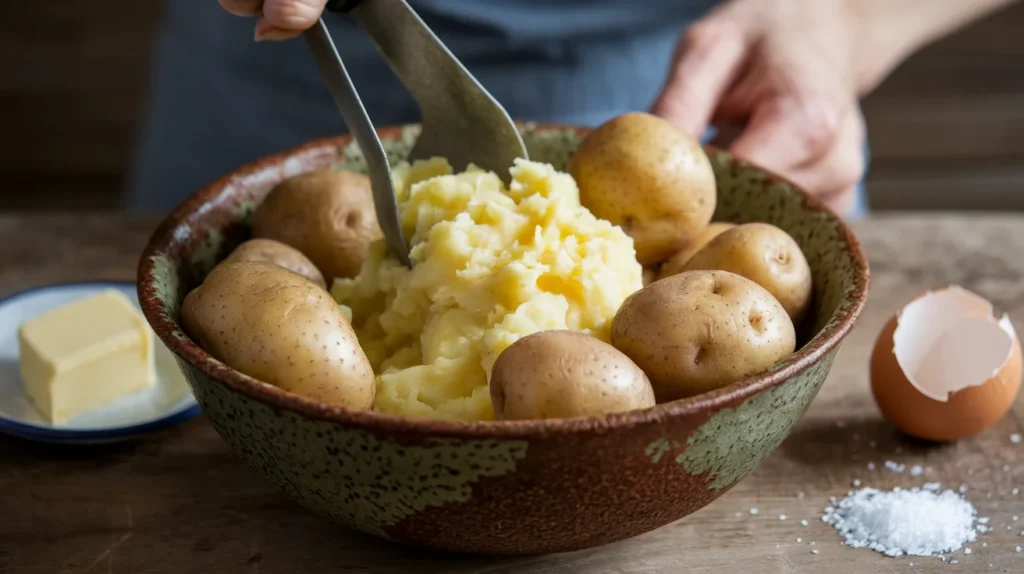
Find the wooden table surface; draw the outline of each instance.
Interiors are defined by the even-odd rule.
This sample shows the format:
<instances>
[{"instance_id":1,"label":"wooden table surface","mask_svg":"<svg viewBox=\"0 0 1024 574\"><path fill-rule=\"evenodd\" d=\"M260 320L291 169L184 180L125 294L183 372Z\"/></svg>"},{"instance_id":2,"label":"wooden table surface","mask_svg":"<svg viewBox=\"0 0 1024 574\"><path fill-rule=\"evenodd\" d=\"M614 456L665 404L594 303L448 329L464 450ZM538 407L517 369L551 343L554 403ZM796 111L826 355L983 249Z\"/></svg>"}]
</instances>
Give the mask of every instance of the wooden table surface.
<instances>
[{"instance_id":1,"label":"wooden table surface","mask_svg":"<svg viewBox=\"0 0 1024 574\"><path fill-rule=\"evenodd\" d=\"M1023 432L1024 397L997 426L977 437L946 446L928 446L903 437L882 420L868 390L867 365L872 344L884 321L901 305L929 287L955 283L986 296L1024 328L1024 216L948 216L898 215L858 222L855 226L871 260L873 280L869 304L837 359L828 382L789 439L751 475L716 502L681 521L636 538L601 548L559 555L517 558L458 556L407 548L339 528L291 503L234 457L203 417L141 442L101 447L60 448L0 436L0 572L5 574L102 573L355 573L442 572L458 574L520 572L712 573L823 572L1024 572L1024 553L1014 552L1024 539L1024 494L1012 494L1015 487L1024 490L1024 444L1011 444L1010 434ZM994 529L971 544L972 554L952 556L959 564L945 564L934 558L889 558L868 550L842 546L837 533L818 519L830 496L843 496L856 478L865 486L888 488L938 481L951 486L968 485L967 495ZM138 254L155 222L115 214L0 216L0 295L55 281L133 278ZM887 460L907 465L901 474L884 467ZM921 464L925 473L914 478L908 469Z\"/></svg>"}]
</instances>

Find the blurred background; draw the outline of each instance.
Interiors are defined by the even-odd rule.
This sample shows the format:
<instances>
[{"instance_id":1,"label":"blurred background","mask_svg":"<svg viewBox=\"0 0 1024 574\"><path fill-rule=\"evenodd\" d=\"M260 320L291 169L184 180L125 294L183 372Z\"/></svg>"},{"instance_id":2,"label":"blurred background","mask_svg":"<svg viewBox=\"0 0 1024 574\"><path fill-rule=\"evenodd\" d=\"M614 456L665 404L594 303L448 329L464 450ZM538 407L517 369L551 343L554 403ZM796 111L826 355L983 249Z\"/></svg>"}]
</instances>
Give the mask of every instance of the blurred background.
<instances>
[{"instance_id":1,"label":"blurred background","mask_svg":"<svg viewBox=\"0 0 1024 574\"><path fill-rule=\"evenodd\" d=\"M0 115L8 142L0 160L0 210L99 209L116 207L131 156L147 89L150 48L161 14L161 2L149 0L107 0L100 2L63 3L60 10L39 10L37 3L5 1L0 9ZM979 210L1024 209L1024 4L1019 3L922 51L906 62L864 102L872 153L868 189L873 210L938 209Z\"/></svg>"}]
</instances>

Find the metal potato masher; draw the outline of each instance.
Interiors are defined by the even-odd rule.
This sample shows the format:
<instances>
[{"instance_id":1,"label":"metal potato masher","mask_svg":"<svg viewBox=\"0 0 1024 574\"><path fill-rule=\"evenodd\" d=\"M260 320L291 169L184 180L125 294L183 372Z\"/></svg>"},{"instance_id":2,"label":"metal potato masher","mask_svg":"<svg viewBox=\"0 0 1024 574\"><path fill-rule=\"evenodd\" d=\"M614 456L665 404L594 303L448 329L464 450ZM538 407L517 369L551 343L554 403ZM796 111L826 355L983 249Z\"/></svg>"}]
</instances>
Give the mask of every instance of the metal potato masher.
<instances>
[{"instance_id":1,"label":"metal potato masher","mask_svg":"<svg viewBox=\"0 0 1024 574\"><path fill-rule=\"evenodd\" d=\"M446 158L455 170L462 171L470 162L497 174L508 182L508 171L516 158L528 158L527 152L519 131L507 112L462 65L404 0L333 0L327 3L327 11L347 14L357 22L419 105L422 119L422 131L408 157L410 161L438 156ZM411 266L408 246L402 233L388 160L382 145L321 17L304 35L346 125L353 134L366 159L371 182L377 218L392 253L407 266Z\"/></svg>"}]
</instances>

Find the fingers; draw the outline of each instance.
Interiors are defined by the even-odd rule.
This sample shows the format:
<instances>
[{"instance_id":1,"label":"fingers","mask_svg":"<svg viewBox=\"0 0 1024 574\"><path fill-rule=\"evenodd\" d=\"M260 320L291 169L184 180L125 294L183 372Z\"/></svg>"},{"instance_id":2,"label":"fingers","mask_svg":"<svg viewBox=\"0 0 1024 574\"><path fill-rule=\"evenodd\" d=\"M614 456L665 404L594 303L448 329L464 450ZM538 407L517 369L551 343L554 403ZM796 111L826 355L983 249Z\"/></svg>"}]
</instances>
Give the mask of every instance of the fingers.
<instances>
[{"instance_id":1,"label":"fingers","mask_svg":"<svg viewBox=\"0 0 1024 574\"><path fill-rule=\"evenodd\" d=\"M237 16L251 16L260 14L263 0L219 0L220 5L228 12Z\"/></svg>"},{"instance_id":2,"label":"fingers","mask_svg":"<svg viewBox=\"0 0 1024 574\"><path fill-rule=\"evenodd\" d=\"M730 148L731 153L773 171L789 173L793 168L814 160L831 149L840 129L840 109L832 99L793 91L780 95L767 97L756 103L752 114L746 127Z\"/></svg>"},{"instance_id":3,"label":"fingers","mask_svg":"<svg viewBox=\"0 0 1024 574\"><path fill-rule=\"evenodd\" d=\"M327 0L264 0L263 5L263 16L272 25L278 28L286 30L302 31L311 27L318 19L324 10Z\"/></svg>"},{"instance_id":4,"label":"fingers","mask_svg":"<svg viewBox=\"0 0 1024 574\"><path fill-rule=\"evenodd\" d=\"M863 177L866 164L864 145L865 130L862 117L852 107L844 116L839 133L829 150L816 159L794 168L787 174L794 182L812 194L826 199L841 196L854 186Z\"/></svg>"},{"instance_id":5,"label":"fingers","mask_svg":"<svg viewBox=\"0 0 1024 574\"><path fill-rule=\"evenodd\" d=\"M828 197L823 198L827 206L834 212L842 217L847 217L853 212L856 202L857 187L853 186L843 190L839 193Z\"/></svg>"},{"instance_id":6,"label":"fingers","mask_svg":"<svg viewBox=\"0 0 1024 574\"><path fill-rule=\"evenodd\" d=\"M283 40L297 36L317 22L328 0L261 0L261 16L256 25L254 36L257 41L268 40ZM250 0L221 0L222 5L226 2L237 4L250 4Z\"/></svg>"},{"instance_id":7,"label":"fingers","mask_svg":"<svg viewBox=\"0 0 1024 574\"><path fill-rule=\"evenodd\" d=\"M781 168L757 161L756 159L750 160L782 175L809 193L819 198L838 214L843 215L850 213L856 202L856 189L865 172L866 162L864 147L865 129L863 119L852 104L843 115L838 132L828 149L814 158L799 165L788 168Z\"/></svg>"},{"instance_id":8,"label":"fingers","mask_svg":"<svg viewBox=\"0 0 1024 574\"><path fill-rule=\"evenodd\" d=\"M747 49L743 32L728 21L710 21L693 25L679 43L667 81L652 107L651 112L668 120L694 137L699 137L705 130L723 93L735 79L742 65Z\"/></svg>"},{"instance_id":9,"label":"fingers","mask_svg":"<svg viewBox=\"0 0 1024 574\"><path fill-rule=\"evenodd\" d=\"M303 31L278 27L265 17L260 17L256 25L254 32L254 38L257 42L262 41L278 41L298 37Z\"/></svg>"}]
</instances>

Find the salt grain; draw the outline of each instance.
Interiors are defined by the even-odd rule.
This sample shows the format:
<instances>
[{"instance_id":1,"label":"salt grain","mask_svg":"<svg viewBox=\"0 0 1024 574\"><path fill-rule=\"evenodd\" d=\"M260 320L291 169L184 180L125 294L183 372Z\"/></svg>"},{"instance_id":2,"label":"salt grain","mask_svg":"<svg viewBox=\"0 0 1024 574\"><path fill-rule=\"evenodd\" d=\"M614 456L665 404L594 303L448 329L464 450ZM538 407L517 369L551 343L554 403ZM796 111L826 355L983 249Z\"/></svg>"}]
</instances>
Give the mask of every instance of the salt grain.
<instances>
[{"instance_id":1,"label":"salt grain","mask_svg":"<svg viewBox=\"0 0 1024 574\"><path fill-rule=\"evenodd\" d=\"M757 515L759 512L760 511L756 508L751 508L748 512L752 515Z\"/></svg>"},{"instance_id":2,"label":"salt grain","mask_svg":"<svg viewBox=\"0 0 1024 574\"><path fill-rule=\"evenodd\" d=\"M860 487L861 483L862 482L858 479L856 479L852 481L853 488L854 487Z\"/></svg>"},{"instance_id":3,"label":"salt grain","mask_svg":"<svg viewBox=\"0 0 1024 574\"><path fill-rule=\"evenodd\" d=\"M1014 433L1010 435L1010 439L1011 443L1016 444L1017 444L1021 443L1024 439L1021 434L1018 433Z\"/></svg>"},{"instance_id":4,"label":"salt grain","mask_svg":"<svg viewBox=\"0 0 1024 574\"><path fill-rule=\"evenodd\" d=\"M982 517L977 519L977 522L980 524L986 525L990 522L990 518L988 517Z\"/></svg>"},{"instance_id":5,"label":"salt grain","mask_svg":"<svg viewBox=\"0 0 1024 574\"><path fill-rule=\"evenodd\" d=\"M958 490L962 494L966 493L968 489L968 486L965 484L961 484Z\"/></svg>"},{"instance_id":6,"label":"salt grain","mask_svg":"<svg viewBox=\"0 0 1024 574\"><path fill-rule=\"evenodd\" d=\"M926 482L920 487L924 490L937 491L941 488L941 484L938 482Z\"/></svg>"},{"instance_id":7,"label":"salt grain","mask_svg":"<svg viewBox=\"0 0 1024 574\"><path fill-rule=\"evenodd\" d=\"M924 469L919 465L913 465L910 470L910 474L913 476L920 476L924 471Z\"/></svg>"},{"instance_id":8,"label":"salt grain","mask_svg":"<svg viewBox=\"0 0 1024 574\"><path fill-rule=\"evenodd\" d=\"M873 462L869 462L867 465L868 470L875 470L875 465Z\"/></svg>"},{"instance_id":9,"label":"salt grain","mask_svg":"<svg viewBox=\"0 0 1024 574\"><path fill-rule=\"evenodd\" d=\"M801 543L802 541L802 539L801 538L797 538L796 541L797 543Z\"/></svg>"},{"instance_id":10,"label":"salt grain","mask_svg":"<svg viewBox=\"0 0 1024 574\"><path fill-rule=\"evenodd\" d=\"M1018 521L1019 517L1015 515L1013 516L1012 516L1011 520L1014 522Z\"/></svg>"},{"instance_id":11,"label":"salt grain","mask_svg":"<svg viewBox=\"0 0 1024 574\"><path fill-rule=\"evenodd\" d=\"M811 549L811 553L817 555L815 554L819 554L819 551L817 549L813 549L812 551Z\"/></svg>"},{"instance_id":12,"label":"salt grain","mask_svg":"<svg viewBox=\"0 0 1024 574\"><path fill-rule=\"evenodd\" d=\"M805 527L808 526L808 521L806 520L802 520L801 519L800 524Z\"/></svg>"},{"instance_id":13,"label":"salt grain","mask_svg":"<svg viewBox=\"0 0 1024 574\"><path fill-rule=\"evenodd\" d=\"M959 560L957 560L953 559L955 560L950 560L950 564L957 565L955 564L959 564Z\"/></svg>"},{"instance_id":14,"label":"salt grain","mask_svg":"<svg viewBox=\"0 0 1024 574\"><path fill-rule=\"evenodd\" d=\"M783 521L787 519L787 515L783 514L780 514L778 517L780 521Z\"/></svg>"},{"instance_id":15,"label":"salt grain","mask_svg":"<svg viewBox=\"0 0 1024 574\"><path fill-rule=\"evenodd\" d=\"M1017 488L1015 488L1011 490L1011 494L1015 496L1019 494L1019 489Z\"/></svg>"},{"instance_id":16,"label":"salt grain","mask_svg":"<svg viewBox=\"0 0 1024 574\"><path fill-rule=\"evenodd\" d=\"M836 504L825 509L822 521L834 527L843 537L845 544L854 548L866 547L889 556L913 555L934 556L955 550L977 538L974 522L976 511L970 503L951 490L937 492L918 488L881 491L871 488L865 488L854 493Z\"/></svg>"},{"instance_id":17,"label":"salt grain","mask_svg":"<svg viewBox=\"0 0 1024 574\"><path fill-rule=\"evenodd\" d=\"M887 460L884 464L886 468L894 472L901 473L905 471L905 465L896 463L892 461Z\"/></svg>"},{"instance_id":18,"label":"salt grain","mask_svg":"<svg viewBox=\"0 0 1024 574\"><path fill-rule=\"evenodd\" d=\"M965 548L964 553L966 555L970 555L972 552L972 550L968 547L969 548Z\"/></svg>"},{"instance_id":19,"label":"salt grain","mask_svg":"<svg viewBox=\"0 0 1024 574\"><path fill-rule=\"evenodd\" d=\"M1015 552L1020 553L1022 550L1021 545L1020 547L1019 545L1015 547Z\"/></svg>"}]
</instances>

